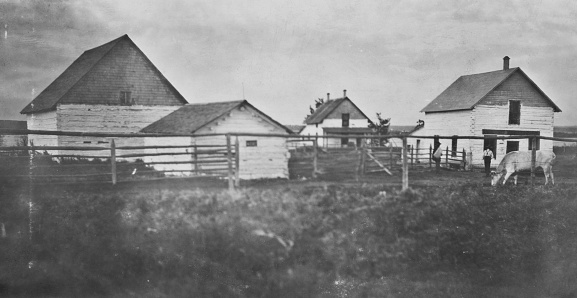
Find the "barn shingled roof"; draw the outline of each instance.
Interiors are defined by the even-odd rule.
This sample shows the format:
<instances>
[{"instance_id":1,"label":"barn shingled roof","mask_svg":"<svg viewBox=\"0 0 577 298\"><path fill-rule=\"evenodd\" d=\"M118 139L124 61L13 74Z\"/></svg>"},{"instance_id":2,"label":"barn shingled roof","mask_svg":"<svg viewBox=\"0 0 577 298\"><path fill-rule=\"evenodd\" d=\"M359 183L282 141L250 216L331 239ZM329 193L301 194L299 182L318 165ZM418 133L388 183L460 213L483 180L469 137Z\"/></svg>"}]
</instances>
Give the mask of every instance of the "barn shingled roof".
<instances>
[{"instance_id":1,"label":"barn shingled roof","mask_svg":"<svg viewBox=\"0 0 577 298\"><path fill-rule=\"evenodd\" d=\"M290 134L294 133L290 129L284 126L257 109L245 100L240 100L236 101L220 102L194 104L185 105L173 112L142 129L141 132L148 133L161 133L192 134L213 121L223 116L229 112L244 105L248 106L258 112L259 114Z\"/></svg>"},{"instance_id":2,"label":"barn shingled roof","mask_svg":"<svg viewBox=\"0 0 577 298\"><path fill-rule=\"evenodd\" d=\"M362 115L370 121L370 119L347 97L338 98L333 100L329 100L316 109L314 113L308 117L305 121L306 124L317 124L322 123L325 118L341 104L345 101L349 101L357 110L359 110Z\"/></svg>"},{"instance_id":3,"label":"barn shingled roof","mask_svg":"<svg viewBox=\"0 0 577 298\"><path fill-rule=\"evenodd\" d=\"M137 49L149 64L151 68L162 80L173 93L182 103L186 104L187 102L181 94L172 86L139 48L134 43L126 34L105 44L86 51L78 58L58 77L31 102L20 112L24 114L40 112L47 110L51 110L55 108L57 103L65 96L67 92L87 74L121 41L127 41Z\"/></svg>"},{"instance_id":4,"label":"barn shingled roof","mask_svg":"<svg viewBox=\"0 0 577 298\"><path fill-rule=\"evenodd\" d=\"M545 93L519 68L517 67L508 69L476 74L461 76L424 108L420 111L425 113L432 112L437 112L463 110L467 110L471 109L485 97L489 93L499 86L513 74L517 72L521 73L549 102L556 113L561 111Z\"/></svg>"}]
</instances>

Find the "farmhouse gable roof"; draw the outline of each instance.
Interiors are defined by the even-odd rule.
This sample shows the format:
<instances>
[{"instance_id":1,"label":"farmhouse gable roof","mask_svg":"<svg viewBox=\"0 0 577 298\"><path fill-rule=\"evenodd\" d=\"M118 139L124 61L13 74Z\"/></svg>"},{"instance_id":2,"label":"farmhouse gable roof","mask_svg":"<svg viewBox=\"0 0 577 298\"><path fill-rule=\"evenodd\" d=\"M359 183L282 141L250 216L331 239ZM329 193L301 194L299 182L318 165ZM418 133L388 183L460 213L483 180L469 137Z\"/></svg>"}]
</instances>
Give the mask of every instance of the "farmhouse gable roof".
<instances>
[{"instance_id":1,"label":"farmhouse gable roof","mask_svg":"<svg viewBox=\"0 0 577 298\"><path fill-rule=\"evenodd\" d=\"M333 100L329 100L325 102L320 106L316 109L314 113L307 117L305 121L306 125L315 124L319 124L323 122L325 118L331 114L336 108L346 101L349 101L366 119L370 121L370 120L349 98L345 96L346 97L338 98Z\"/></svg>"},{"instance_id":2,"label":"farmhouse gable roof","mask_svg":"<svg viewBox=\"0 0 577 298\"><path fill-rule=\"evenodd\" d=\"M196 104L189 104L182 107L144 128L140 131L146 133L160 133L193 134L202 128L208 125L212 122L234 110L243 106L249 107L278 127L292 135L292 132L290 129L279 123L253 106L247 100L239 100L237 101L219 102Z\"/></svg>"},{"instance_id":3,"label":"farmhouse gable roof","mask_svg":"<svg viewBox=\"0 0 577 298\"><path fill-rule=\"evenodd\" d=\"M118 84L132 84L125 79L130 76L138 76L137 70L144 69L154 75L145 78L151 80L155 87L161 86L163 90L155 92L165 92L160 96L163 100L170 101L168 105L180 105L188 103L183 96L178 92L126 34L116 39L102 45L86 51L79 57L59 76L22 110L22 114L41 112L55 109L57 104L61 102L72 103L85 103L85 98L102 96L110 87L108 82L112 81ZM119 48L130 49L135 55L128 55ZM114 100L118 98L116 91Z\"/></svg>"},{"instance_id":4,"label":"farmhouse gable roof","mask_svg":"<svg viewBox=\"0 0 577 298\"><path fill-rule=\"evenodd\" d=\"M439 112L463 110L468 110L472 109L486 97L490 93L502 84L515 73L521 74L548 102L556 113L561 111L545 93L518 67L484 73L461 76L424 108L420 111L425 113L434 112Z\"/></svg>"}]
</instances>

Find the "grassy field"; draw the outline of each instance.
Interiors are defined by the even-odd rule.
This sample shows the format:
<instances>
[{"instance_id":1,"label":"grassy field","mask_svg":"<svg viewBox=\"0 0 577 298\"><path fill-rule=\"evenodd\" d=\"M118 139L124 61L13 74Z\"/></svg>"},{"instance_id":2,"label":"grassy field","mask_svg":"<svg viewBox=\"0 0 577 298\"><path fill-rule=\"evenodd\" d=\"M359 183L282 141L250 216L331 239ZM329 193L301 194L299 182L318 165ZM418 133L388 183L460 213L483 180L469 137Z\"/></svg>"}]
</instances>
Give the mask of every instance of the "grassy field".
<instances>
[{"instance_id":1,"label":"grassy field","mask_svg":"<svg viewBox=\"0 0 577 298\"><path fill-rule=\"evenodd\" d=\"M577 233L577 209L576 160L572 155L558 156L557 186L543 186L544 178L539 174L536 187L525 186L528 176L520 177L520 186L491 187L481 171L411 171L411 190L400 192L400 176L376 175L357 181L353 176L315 180L270 180L244 182L238 192L228 193L226 181L210 179L183 179L131 182L117 184L35 185L0 182L0 222L4 223L7 237L0 239L0 297L375 297L572 297L577 295ZM30 213L33 232L30 239ZM31 200L33 205L31 214L28 204Z\"/></svg>"}]
</instances>

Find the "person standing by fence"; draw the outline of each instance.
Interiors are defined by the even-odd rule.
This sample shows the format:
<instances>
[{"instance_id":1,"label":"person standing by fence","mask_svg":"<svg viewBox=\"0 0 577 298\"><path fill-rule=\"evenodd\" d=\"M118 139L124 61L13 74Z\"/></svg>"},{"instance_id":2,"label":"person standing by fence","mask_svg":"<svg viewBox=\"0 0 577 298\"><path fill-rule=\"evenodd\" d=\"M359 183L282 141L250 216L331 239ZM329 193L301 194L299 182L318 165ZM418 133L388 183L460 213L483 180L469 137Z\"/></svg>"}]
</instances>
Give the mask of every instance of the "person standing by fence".
<instances>
[{"instance_id":1,"label":"person standing by fence","mask_svg":"<svg viewBox=\"0 0 577 298\"><path fill-rule=\"evenodd\" d=\"M485 147L485 149L483 152L483 156L485 168L485 172L487 178L488 177L490 176L490 171L491 159L495 158L494 157L492 150L488 147Z\"/></svg>"}]
</instances>

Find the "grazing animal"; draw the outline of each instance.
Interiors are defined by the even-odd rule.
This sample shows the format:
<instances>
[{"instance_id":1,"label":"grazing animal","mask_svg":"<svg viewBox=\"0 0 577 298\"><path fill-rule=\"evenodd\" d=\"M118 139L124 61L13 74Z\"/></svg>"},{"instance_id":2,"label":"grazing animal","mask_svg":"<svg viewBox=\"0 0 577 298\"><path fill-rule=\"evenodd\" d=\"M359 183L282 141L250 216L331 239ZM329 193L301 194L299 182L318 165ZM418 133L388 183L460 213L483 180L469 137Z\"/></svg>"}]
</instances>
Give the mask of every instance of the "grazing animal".
<instances>
[{"instance_id":1,"label":"grazing animal","mask_svg":"<svg viewBox=\"0 0 577 298\"><path fill-rule=\"evenodd\" d=\"M504 174L503 186L509 177L515 173L514 180L515 185L517 185L518 172L522 170L531 170L531 151L513 151L506 154L495 171L491 173L492 177L491 185L495 186ZM541 151L536 151L535 168L540 167L543 169L545 176L545 185L548 184L549 176L553 185L554 183L554 178L551 165L556 156L552 151Z\"/></svg>"}]
</instances>

